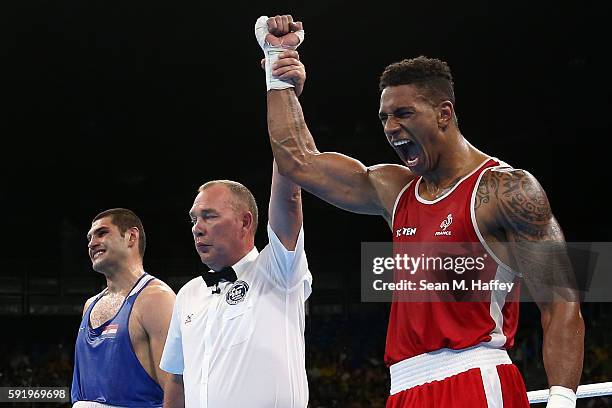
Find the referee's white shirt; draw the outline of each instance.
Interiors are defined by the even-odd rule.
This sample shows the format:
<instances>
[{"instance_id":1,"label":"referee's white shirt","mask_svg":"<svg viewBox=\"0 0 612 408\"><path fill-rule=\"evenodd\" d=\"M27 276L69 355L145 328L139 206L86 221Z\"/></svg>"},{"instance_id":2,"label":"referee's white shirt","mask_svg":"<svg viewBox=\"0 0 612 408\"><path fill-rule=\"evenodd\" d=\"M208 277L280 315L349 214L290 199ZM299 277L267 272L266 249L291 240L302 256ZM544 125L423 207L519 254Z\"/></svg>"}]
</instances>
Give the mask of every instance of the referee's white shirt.
<instances>
[{"instance_id":1,"label":"referee's white shirt","mask_svg":"<svg viewBox=\"0 0 612 408\"><path fill-rule=\"evenodd\" d=\"M268 224L267 229L269 242L260 253L255 248L233 266L238 279L234 284L226 282L219 284L221 294L213 294L214 287L207 287L202 277L194 278L182 287L177 295L169 330L160 365L167 372L183 375L186 408L293 408L306 408L308 400L308 388L305 367L304 329L305 325L305 301L311 293L312 276L309 271L304 248L303 230L300 231L295 250L288 252Z\"/></svg>"}]
</instances>

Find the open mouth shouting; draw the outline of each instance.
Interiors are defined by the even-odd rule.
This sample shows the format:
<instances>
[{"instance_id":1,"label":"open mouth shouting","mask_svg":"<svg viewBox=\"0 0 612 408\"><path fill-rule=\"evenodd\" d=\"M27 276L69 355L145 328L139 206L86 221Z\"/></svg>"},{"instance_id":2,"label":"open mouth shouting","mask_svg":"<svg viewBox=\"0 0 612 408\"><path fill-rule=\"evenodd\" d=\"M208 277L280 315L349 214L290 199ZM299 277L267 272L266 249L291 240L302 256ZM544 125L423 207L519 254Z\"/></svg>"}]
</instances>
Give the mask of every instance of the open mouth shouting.
<instances>
[{"instance_id":1,"label":"open mouth shouting","mask_svg":"<svg viewBox=\"0 0 612 408\"><path fill-rule=\"evenodd\" d=\"M406 164L409 168L414 167L419 163L421 155L420 156L421 150L418 144L408 139L404 139L400 140L397 140L392 143L395 149L400 157Z\"/></svg>"}]
</instances>

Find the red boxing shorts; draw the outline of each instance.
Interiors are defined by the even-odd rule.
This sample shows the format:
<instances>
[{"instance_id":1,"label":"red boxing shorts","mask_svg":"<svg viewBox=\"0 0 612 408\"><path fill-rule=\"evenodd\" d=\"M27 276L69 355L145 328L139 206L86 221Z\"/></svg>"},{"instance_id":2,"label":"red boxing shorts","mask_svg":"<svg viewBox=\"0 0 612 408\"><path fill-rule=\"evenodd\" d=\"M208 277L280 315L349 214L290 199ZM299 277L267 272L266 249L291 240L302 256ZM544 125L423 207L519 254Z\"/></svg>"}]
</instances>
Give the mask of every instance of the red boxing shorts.
<instances>
[{"instance_id":1,"label":"red boxing shorts","mask_svg":"<svg viewBox=\"0 0 612 408\"><path fill-rule=\"evenodd\" d=\"M409 358L391 366L391 394L387 401L386 408L438 408L530 408L524 383L518 368L512 364L505 350L493 349L483 346L479 346L462 350L444 349Z\"/></svg>"}]
</instances>

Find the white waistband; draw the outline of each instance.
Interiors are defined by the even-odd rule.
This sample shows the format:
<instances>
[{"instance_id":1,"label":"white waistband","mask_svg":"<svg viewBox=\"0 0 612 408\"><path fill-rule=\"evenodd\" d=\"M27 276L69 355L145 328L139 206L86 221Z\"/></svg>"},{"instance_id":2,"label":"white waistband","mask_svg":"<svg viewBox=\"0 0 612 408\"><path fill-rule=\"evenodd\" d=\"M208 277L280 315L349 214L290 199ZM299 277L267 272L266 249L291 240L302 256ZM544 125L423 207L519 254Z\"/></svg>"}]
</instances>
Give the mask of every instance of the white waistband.
<instances>
[{"instance_id":1,"label":"white waistband","mask_svg":"<svg viewBox=\"0 0 612 408\"><path fill-rule=\"evenodd\" d=\"M394 364L390 368L391 386L390 395L430 382L443 379L478 367L488 367L512 363L505 349L495 349L480 345L468 349L454 350L446 348L412 357Z\"/></svg>"}]
</instances>

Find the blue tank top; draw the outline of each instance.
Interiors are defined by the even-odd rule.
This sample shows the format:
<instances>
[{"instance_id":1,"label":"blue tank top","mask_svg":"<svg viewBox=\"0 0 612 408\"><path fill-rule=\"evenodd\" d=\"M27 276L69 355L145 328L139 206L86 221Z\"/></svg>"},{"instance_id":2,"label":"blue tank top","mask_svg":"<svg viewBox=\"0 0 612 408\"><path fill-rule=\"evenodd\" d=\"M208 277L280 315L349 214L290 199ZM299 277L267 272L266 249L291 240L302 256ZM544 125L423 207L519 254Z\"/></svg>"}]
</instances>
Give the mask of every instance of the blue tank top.
<instances>
[{"instance_id":1,"label":"blue tank top","mask_svg":"<svg viewBox=\"0 0 612 408\"><path fill-rule=\"evenodd\" d=\"M90 313L105 291L101 292L90 305L84 315L80 325L75 347L74 369L71 396L73 405L77 401L93 401L110 405L139 408L160 407L163 403L163 390L148 374L140 363L134 352L129 334L129 318L136 298L153 277L145 273L136 283L115 316L95 329L90 326Z\"/></svg>"}]
</instances>

